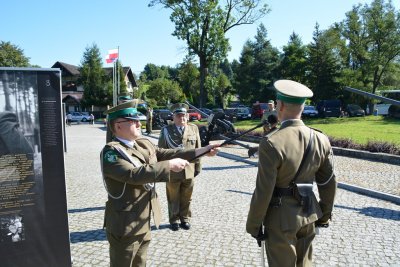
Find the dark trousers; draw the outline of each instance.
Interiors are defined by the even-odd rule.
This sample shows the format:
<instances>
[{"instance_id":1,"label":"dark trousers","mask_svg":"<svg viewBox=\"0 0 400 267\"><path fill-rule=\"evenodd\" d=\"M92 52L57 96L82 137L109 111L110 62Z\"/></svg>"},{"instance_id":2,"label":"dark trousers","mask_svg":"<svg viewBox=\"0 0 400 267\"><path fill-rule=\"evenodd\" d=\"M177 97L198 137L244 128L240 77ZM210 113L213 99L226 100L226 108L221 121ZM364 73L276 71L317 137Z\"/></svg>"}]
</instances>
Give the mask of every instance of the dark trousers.
<instances>
[{"instance_id":1,"label":"dark trousers","mask_svg":"<svg viewBox=\"0 0 400 267\"><path fill-rule=\"evenodd\" d=\"M131 236L120 238L115 236L107 231L107 238L110 246L109 250L110 258L110 267L142 267L146 266L147 252L151 238L151 234L150 231L144 234Z\"/></svg>"}]
</instances>

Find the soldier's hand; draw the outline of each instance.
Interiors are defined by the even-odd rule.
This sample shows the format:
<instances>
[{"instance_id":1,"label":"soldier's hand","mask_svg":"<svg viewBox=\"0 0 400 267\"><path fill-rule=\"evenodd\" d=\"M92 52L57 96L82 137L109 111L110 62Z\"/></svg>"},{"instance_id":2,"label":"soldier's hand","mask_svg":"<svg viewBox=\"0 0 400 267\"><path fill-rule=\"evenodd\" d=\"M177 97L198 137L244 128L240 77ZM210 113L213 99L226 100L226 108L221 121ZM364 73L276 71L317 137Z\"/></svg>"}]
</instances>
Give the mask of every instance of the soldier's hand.
<instances>
[{"instance_id":1,"label":"soldier's hand","mask_svg":"<svg viewBox=\"0 0 400 267\"><path fill-rule=\"evenodd\" d=\"M169 160L169 164L170 170L174 172L178 172L182 171L185 167L189 165L189 162L186 160L179 158L176 158Z\"/></svg>"},{"instance_id":2,"label":"soldier's hand","mask_svg":"<svg viewBox=\"0 0 400 267\"><path fill-rule=\"evenodd\" d=\"M205 155L210 156L214 156L218 153L220 144L216 144L212 145L208 145L204 147L198 148L197 147L196 152L195 150L196 156L201 155L204 153L209 152Z\"/></svg>"},{"instance_id":3,"label":"soldier's hand","mask_svg":"<svg viewBox=\"0 0 400 267\"><path fill-rule=\"evenodd\" d=\"M263 232L263 228L264 227L260 226L259 231L257 236L252 235L252 237L256 239L257 241L258 246L261 247L261 242L266 240L267 236L267 232Z\"/></svg>"},{"instance_id":4,"label":"soldier's hand","mask_svg":"<svg viewBox=\"0 0 400 267\"><path fill-rule=\"evenodd\" d=\"M218 152L220 150L219 146L221 145L217 144L213 144L215 145L210 145L206 146L207 150L209 150L209 153L205 155L210 156L215 156Z\"/></svg>"}]
</instances>

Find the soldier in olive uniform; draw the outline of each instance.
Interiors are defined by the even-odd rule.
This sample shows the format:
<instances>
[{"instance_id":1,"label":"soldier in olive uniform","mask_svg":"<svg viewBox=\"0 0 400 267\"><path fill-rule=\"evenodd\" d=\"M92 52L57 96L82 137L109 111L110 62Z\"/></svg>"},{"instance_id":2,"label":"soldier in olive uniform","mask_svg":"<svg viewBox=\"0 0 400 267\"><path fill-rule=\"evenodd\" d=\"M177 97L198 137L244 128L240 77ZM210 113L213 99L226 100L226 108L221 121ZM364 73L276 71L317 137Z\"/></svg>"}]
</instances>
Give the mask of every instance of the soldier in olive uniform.
<instances>
[{"instance_id":1,"label":"soldier in olive uniform","mask_svg":"<svg viewBox=\"0 0 400 267\"><path fill-rule=\"evenodd\" d=\"M268 103L268 110L265 110L261 119L261 121L265 121L269 119L267 118L272 115L273 116L277 117L277 112L275 108L275 105L273 100L269 100ZM271 125L269 124L265 124L263 127L263 129L264 135L268 134L271 130Z\"/></svg>"},{"instance_id":2,"label":"soldier in olive uniform","mask_svg":"<svg viewBox=\"0 0 400 267\"><path fill-rule=\"evenodd\" d=\"M260 141L258 171L256 185L251 201L246 226L246 231L259 241L265 241L268 261L269 266L312 266L312 241L315 236L315 226L323 226L327 228L332 212L337 183L334 175L332 150L327 136L304 125L301 119L301 113L304 107L305 98L313 96L312 91L305 86L296 82L288 80L278 80L274 85L277 91L277 104L278 118L281 123L280 129L268 135ZM315 180L317 185L320 199L319 203L312 190L312 185ZM310 149L306 149L311 139ZM303 161L303 154L307 154Z\"/></svg>"},{"instance_id":3,"label":"soldier in olive uniform","mask_svg":"<svg viewBox=\"0 0 400 267\"><path fill-rule=\"evenodd\" d=\"M147 251L151 237L150 230L150 214L153 213L154 223L158 227L161 220L161 213L155 189L155 182L165 182L170 181L171 173L181 171L190 164L187 160L208 151L208 155L214 156L218 150L216 145L210 145L206 147L197 149L162 149L158 148L146 138L141 137L141 126L135 106L135 101L130 101L115 107L107 111L109 127L113 131L115 139L103 148L100 158L105 187L108 193L108 199L105 210L105 220L104 224L109 245L110 261L112 267L146 266Z\"/></svg>"},{"instance_id":4,"label":"soldier in olive uniform","mask_svg":"<svg viewBox=\"0 0 400 267\"><path fill-rule=\"evenodd\" d=\"M171 225L171 229L176 232L179 228L179 221L182 228L186 230L190 229L191 210L190 206L194 184L194 177L200 173L201 169L201 165L199 159L196 162L192 163L180 172L171 174L171 181L166 183L166 191L168 203L169 215L169 221ZM178 148L182 149L197 148L201 147L201 141L198 128L196 125L188 123L188 115L187 111L189 107L185 104L179 103L172 106L171 110L173 113L173 124L166 126L161 130L161 134L159 139L158 146L162 148Z\"/></svg>"},{"instance_id":5,"label":"soldier in olive uniform","mask_svg":"<svg viewBox=\"0 0 400 267\"><path fill-rule=\"evenodd\" d=\"M113 137L113 133L109 126L110 125L106 123L105 125L106 127L106 143L108 143L112 141ZM116 104L121 104L126 102L134 100L129 96L121 96L119 97L118 98L118 103ZM107 123L107 120L106 121Z\"/></svg>"}]
</instances>

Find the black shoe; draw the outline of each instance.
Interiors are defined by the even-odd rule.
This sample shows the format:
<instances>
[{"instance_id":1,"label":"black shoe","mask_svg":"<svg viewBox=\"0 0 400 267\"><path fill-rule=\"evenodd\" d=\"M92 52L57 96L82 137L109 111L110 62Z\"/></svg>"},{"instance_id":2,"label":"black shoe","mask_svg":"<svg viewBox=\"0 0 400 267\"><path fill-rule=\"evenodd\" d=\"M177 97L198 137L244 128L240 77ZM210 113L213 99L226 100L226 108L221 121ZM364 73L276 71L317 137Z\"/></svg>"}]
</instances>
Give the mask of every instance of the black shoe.
<instances>
[{"instance_id":1,"label":"black shoe","mask_svg":"<svg viewBox=\"0 0 400 267\"><path fill-rule=\"evenodd\" d=\"M174 231L178 231L179 229L179 224L177 223L172 223L170 226L171 230Z\"/></svg>"},{"instance_id":2,"label":"black shoe","mask_svg":"<svg viewBox=\"0 0 400 267\"><path fill-rule=\"evenodd\" d=\"M191 227L190 223L186 222L184 222L180 224L181 228L183 228L185 230L189 230Z\"/></svg>"}]
</instances>

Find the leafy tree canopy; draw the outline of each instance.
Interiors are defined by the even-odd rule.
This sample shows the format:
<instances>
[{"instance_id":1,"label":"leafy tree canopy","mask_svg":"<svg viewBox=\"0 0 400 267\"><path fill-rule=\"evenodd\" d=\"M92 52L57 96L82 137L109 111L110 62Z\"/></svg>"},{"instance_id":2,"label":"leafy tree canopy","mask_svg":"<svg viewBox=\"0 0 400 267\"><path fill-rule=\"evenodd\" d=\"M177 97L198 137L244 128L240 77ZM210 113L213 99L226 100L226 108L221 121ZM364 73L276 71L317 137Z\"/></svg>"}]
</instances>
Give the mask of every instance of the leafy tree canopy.
<instances>
[{"instance_id":1,"label":"leafy tree canopy","mask_svg":"<svg viewBox=\"0 0 400 267\"><path fill-rule=\"evenodd\" d=\"M24 51L21 48L9 42L0 41L0 66L5 67L28 67L30 66L29 62L29 58L24 55Z\"/></svg>"}]
</instances>

